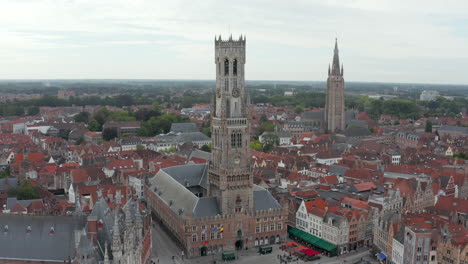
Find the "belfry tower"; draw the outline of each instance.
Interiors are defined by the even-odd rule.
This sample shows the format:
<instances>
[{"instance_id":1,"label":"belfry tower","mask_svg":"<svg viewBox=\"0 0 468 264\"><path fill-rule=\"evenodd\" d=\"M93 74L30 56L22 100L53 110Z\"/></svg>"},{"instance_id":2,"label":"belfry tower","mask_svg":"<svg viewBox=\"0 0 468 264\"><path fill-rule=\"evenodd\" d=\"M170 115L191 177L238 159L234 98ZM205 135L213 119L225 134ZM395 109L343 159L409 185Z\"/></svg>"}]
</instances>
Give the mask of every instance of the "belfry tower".
<instances>
[{"instance_id":1,"label":"belfry tower","mask_svg":"<svg viewBox=\"0 0 468 264\"><path fill-rule=\"evenodd\" d=\"M342 131L345 129L345 125L344 88L343 68L342 64L340 70L340 65L338 51L338 45L336 39L335 44L334 55L331 70L329 65L328 73L327 86L325 109L325 115L326 127L331 133L337 131Z\"/></svg>"},{"instance_id":2,"label":"belfry tower","mask_svg":"<svg viewBox=\"0 0 468 264\"><path fill-rule=\"evenodd\" d=\"M216 197L222 214L227 215L251 212L253 207L253 178L251 173L250 156L250 125L248 111L249 97L245 87L245 72L246 38L242 36L237 40L233 40L232 36L227 40L222 40L220 35L215 41L216 86L213 97L211 130L212 134L212 157L209 165L208 182L209 195Z\"/></svg>"}]
</instances>

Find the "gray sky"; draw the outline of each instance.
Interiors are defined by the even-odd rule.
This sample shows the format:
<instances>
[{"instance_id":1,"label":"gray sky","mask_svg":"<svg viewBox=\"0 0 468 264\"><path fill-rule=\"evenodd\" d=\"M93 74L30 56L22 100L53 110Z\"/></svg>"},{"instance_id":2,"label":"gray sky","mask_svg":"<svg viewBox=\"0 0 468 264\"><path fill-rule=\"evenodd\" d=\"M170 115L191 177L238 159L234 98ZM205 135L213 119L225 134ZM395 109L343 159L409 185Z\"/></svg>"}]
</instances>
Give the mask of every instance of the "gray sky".
<instances>
[{"instance_id":1,"label":"gray sky","mask_svg":"<svg viewBox=\"0 0 468 264\"><path fill-rule=\"evenodd\" d=\"M468 0L251 0L234 0L229 1L213 0L190 1L168 0L0 0L0 79L67 78L135 78L158 79L214 79L214 36L221 33L225 39L231 32L236 39L240 34L247 34L247 55L246 78L250 80L325 80L328 66L332 59L334 39L338 38L341 60L344 64L345 79L351 81L405 82L430 83L451 83L468 84Z\"/></svg>"}]
</instances>

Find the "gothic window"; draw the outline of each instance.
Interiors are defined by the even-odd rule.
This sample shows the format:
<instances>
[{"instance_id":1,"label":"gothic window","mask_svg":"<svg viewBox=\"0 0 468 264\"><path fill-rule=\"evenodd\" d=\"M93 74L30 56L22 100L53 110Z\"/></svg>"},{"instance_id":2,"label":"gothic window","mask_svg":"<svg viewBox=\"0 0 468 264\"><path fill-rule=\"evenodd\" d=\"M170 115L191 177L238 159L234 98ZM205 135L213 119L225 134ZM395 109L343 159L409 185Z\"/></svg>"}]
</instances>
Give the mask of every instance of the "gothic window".
<instances>
[{"instance_id":1,"label":"gothic window","mask_svg":"<svg viewBox=\"0 0 468 264\"><path fill-rule=\"evenodd\" d=\"M228 75L229 73L229 60L227 59L225 59L224 64L224 75Z\"/></svg>"},{"instance_id":2,"label":"gothic window","mask_svg":"<svg viewBox=\"0 0 468 264\"><path fill-rule=\"evenodd\" d=\"M234 78L233 81L233 89L236 89L237 87L237 78Z\"/></svg>"},{"instance_id":3,"label":"gothic window","mask_svg":"<svg viewBox=\"0 0 468 264\"><path fill-rule=\"evenodd\" d=\"M237 73L237 59L234 59L233 64L233 75L235 75L236 77Z\"/></svg>"},{"instance_id":4,"label":"gothic window","mask_svg":"<svg viewBox=\"0 0 468 264\"><path fill-rule=\"evenodd\" d=\"M225 91L229 91L229 81L226 77L225 82Z\"/></svg>"},{"instance_id":5,"label":"gothic window","mask_svg":"<svg viewBox=\"0 0 468 264\"><path fill-rule=\"evenodd\" d=\"M236 144L236 133L231 133L231 147L234 148L235 148Z\"/></svg>"},{"instance_id":6,"label":"gothic window","mask_svg":"<svg viewBox=\"0 0 468 264\"><path fill-rule=\"evenodd\" d=\"M231 147L234 148L241 148L242 146L242 133L239 131L235 131L231 133Z\"/></svg>"}]
</instances>

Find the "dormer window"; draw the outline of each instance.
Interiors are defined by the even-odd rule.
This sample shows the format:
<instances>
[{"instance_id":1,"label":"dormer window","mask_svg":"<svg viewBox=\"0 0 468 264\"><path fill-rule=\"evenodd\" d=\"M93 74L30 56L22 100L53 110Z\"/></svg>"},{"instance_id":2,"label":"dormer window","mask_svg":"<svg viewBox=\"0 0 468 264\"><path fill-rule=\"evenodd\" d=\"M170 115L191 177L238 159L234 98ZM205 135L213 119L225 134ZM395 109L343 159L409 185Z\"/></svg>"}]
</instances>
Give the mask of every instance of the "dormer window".
<instances>
[{"instance_id":1,"label":"dormer window","mask_svg":"<svg viewBox=\"0 0 468 264\"><path fill-rule=\"evenodd\" d=\"M26 231L27 234L29 234L33 231L32 230L31 226L27 226Z\"/></svg>"},{"instance_id":2,"label":"dormer window","mask_svg":"<svg viewBox=\"0 0 468 264\"><path fill-rule=\"evenodd\" d=\"M49 235L54 235L55 231L54 227L51 227L49 233Z\"/></svg>"},{"instance_id":3,"label":"dormer window","mask_svg":"<svg viewBox=\"0 0 468 264\"><path fill-rule=\"evenodd\" d=\"M4 228L4 233L6 233L10 230L9 229L8 225L5 225Z\"/></svg>"},{"instance_id":4,"label":"dormer window","mask_svg":"<svg viewBox=\"0 0 468 264\"><path fill-rule=\"evenodd\" d=\"M98 229L102 229L103 227L103 221L100 219L98 222Z\"/></svg>"}]
</instances>

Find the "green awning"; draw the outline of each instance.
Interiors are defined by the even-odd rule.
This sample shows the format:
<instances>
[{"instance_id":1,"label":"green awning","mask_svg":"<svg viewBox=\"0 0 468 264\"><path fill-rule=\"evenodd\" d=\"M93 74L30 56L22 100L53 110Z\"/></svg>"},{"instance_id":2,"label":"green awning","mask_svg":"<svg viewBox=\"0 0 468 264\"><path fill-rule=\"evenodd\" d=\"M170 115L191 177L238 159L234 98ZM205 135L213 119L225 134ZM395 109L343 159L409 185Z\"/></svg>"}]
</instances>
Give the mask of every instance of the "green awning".
<instances>
[{"instance_id":1,"label":"green awning","mask_svg":"<svg viewBox=\"0 0 468 264\"><path fill-rule=\"evenodd\" d=\"M222 255L222 259L225 260L235 260L236 256L235 258L235 253L234 253L228 252L230 253L223 253Z\"/></svg>"},{"instance_id":2,"label":"green awning","mask_svg":"<svg viewBox=\"0 0 468 264\"><path fill-rule=\"evenodd\" d=\"M336 245L330 243L311 234L299 229L292 227L288 229L289 234L301 239L306 242L316 246L329 252L335 251L337 247L336 246Z\"/></svg>"}]
</instances>

